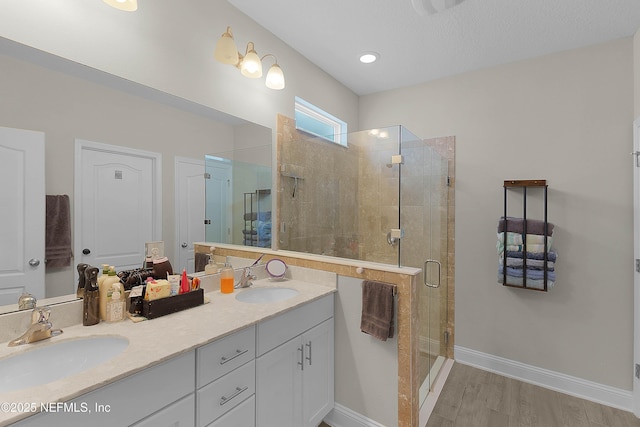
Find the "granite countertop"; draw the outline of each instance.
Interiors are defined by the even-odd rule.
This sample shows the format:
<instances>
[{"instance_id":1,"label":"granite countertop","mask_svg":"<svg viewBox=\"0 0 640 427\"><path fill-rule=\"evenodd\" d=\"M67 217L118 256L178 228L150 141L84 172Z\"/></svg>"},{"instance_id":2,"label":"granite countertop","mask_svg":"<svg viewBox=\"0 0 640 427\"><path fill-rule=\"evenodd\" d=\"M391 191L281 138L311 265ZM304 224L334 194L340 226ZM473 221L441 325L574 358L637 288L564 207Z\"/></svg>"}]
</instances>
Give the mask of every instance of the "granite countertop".
<instances>
[{"instance_id":1,"label":"granite countertop","mask_svg":"<svg viewBox=\"0 0 640 427\"><path fill-rule=\"evenodd\" d=\"M231 294L222 294L218 291L207 292L204 297L210 301L201 306L151 320L135 323L128 319L117 323L102 323L88 327L80 324L65 328L63 334L41 342L9 348L6 343L0 343L0 359L19 353L54 344L61 341L101 335L126 337L129 341L128 347L119 355L97 366L80 373L47 384L1 394L0 402L36 404L67 401L103 386L211 342L249 326L335 292L335 287L298 280L274 281L262 279L255 282L254 287L284 287L296 289L299 293L293 297L279 302L253 304L237 301L235 295L245 290L237 290ZM0 409L0 426L5 426L31 415L31 413L12 413ZM52 322L55 328L55 318Z\"/></svg>"}]
</instances>

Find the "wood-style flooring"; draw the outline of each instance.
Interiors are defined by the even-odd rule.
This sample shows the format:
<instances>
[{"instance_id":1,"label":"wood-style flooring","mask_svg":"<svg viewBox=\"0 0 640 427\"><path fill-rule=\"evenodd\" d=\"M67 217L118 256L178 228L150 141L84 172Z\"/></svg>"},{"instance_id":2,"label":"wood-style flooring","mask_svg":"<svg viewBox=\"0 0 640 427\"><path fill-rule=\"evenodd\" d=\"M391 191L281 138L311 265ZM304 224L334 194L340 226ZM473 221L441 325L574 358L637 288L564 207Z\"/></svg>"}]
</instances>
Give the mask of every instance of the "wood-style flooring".
<instances>
[{"instance_id":1,"label":"wood-style flooring","mask_svg":"<svg viewBox=\"0 0 640 427\"><path fill-rule=\"evenodd\" d=\"M640 420L631 413L543 388L455 362L426 427L588 427L640 427Z\"/></svg>"},{"instance_id":2,"label":"wood-style flooring","mask_svg":"<svg viewBox=\"0 0 640 427\"><path fill-rule=\"evenodd\" d=\"M426 427L640 427L640 420L631 413L526 383L459 363L454 363ZM331 427L323 422L319 427Z\"/></svg>"}]
</instances>

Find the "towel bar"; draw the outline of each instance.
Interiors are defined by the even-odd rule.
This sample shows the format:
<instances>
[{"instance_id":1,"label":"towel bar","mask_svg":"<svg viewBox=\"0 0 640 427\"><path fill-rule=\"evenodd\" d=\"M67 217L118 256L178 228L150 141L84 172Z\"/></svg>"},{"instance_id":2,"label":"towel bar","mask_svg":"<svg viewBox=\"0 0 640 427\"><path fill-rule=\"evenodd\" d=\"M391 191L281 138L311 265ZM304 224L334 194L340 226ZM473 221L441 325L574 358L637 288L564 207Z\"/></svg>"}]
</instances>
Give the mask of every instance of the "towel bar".
<instances>
[{"instance_id":1,"label":"towel bar","mask_svg":"<svg viewBox=\"0 0 640 427\"><path fill-rule=\"evenodd\" d=\"M398 295L397 286L398 285L392 285L393 287L392 294L394 297ZM364 284L364 283L363 281L361 284L361 288Z\"/></svg>"}]
</instances>

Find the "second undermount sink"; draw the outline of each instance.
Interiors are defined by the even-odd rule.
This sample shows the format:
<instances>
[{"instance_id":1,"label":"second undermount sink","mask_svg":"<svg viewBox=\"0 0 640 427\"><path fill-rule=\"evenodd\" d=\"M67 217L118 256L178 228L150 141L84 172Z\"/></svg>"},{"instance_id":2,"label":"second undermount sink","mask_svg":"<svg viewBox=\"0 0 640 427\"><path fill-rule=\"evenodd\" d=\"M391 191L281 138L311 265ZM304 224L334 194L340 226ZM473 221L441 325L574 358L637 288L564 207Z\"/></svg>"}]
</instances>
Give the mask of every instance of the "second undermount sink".
<instances>
[{"instance_id":1,"label":"second undermount sink","mask_svg":"<svg viewBox=\"0 0 640 427\"><path fill-rule=\"evenodd\" d=\"M114 336L94 336L84 338L67 340L25 351L0 360L0 393L13 391L44 384L58 380L75 374L98 365L116 356L126 349L129 343L126 338Z\"/></svg>"},{"instance_id":2,"label":"second undermount sink","mask_svg":"<svg viewBox=\"0 0 640 427\"><path fill-rule=\"evenodd\" d=\"M236 296L236 300L248 303L266 303L282 301L293 297L297 295L298 291L290 288L276 287L267 287L265 288L251 288L240 291Z\"/></svg>"}]
</instances>

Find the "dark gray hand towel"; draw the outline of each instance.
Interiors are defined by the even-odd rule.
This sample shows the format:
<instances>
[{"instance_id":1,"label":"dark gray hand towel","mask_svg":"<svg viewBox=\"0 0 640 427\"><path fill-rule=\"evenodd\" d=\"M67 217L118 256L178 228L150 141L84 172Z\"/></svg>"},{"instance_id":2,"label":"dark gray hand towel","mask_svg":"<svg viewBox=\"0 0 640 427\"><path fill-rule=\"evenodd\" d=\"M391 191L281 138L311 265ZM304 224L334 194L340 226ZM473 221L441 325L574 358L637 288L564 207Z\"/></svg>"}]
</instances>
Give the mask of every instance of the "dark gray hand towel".
<instances>
[{"instance_id":1,"label":"dark gray hand towel","mask_svg":"<svg viewBox=\"0 0 640 427\"><path fill-rule=\"evenodd\" d=\"M362 287L362 303L361 326L361 331L383 341L393 337L394 331L394 301L393 297L395 285L371 281L364 281Z\"/></svg>"},{"instance_id":2,"label":"dark gray hand towel","mask_svg":"<svg viewBox=\"0 0 640 427\"><path fill-rule=\"evenodd\" d=\"M46 212L45 249L46 267L66 267L71 265L71 260L73 256L71 244L70 204L68 195L46 195Z\"/></svg>"},{"instance_id":3,"label":"dark gray hand towel","mask_svg":"<svg viewBox=\"0 0 640 427\"><path fill-rule=\"evenodd\" d=\"M194 268L195 272L201 272L205 270L205 268L209 261L209 256L211 255L204 253L195 253Z\"/></svg>"}]
</instances>

